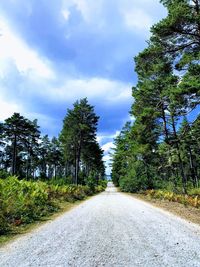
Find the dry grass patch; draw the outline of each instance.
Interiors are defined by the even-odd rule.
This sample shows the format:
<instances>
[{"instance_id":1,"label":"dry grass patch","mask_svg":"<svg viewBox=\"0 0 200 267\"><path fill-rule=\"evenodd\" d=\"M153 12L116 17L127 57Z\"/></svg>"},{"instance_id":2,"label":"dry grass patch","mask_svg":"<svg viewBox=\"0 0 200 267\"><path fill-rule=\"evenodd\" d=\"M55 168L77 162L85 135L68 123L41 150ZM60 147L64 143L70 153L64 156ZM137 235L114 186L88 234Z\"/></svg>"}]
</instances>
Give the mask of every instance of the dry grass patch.
<instances>
[{"instance_id":1,"label":"dry grass patch","mask_svg":"<svg viewBox=\"0 0 200 267\"><path fill-rule=\"evenodd\" d=\"M168 200L164 199L153 199L148 196L149 195L137 194L129 194L141 200L148 202L157 207L161 208L178 216L189 221L200 225L200 209L190 206L186 206L180 203L176 202L172 202Z\"/></svg>"}]
</instances>

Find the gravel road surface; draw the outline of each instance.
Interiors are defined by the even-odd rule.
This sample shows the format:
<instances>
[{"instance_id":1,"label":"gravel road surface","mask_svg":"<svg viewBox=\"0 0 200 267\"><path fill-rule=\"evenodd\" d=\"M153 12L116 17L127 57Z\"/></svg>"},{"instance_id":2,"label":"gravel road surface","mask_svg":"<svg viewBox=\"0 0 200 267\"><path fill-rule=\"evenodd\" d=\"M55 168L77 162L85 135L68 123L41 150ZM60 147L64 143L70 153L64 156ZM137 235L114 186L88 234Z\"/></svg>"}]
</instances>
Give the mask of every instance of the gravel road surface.
<instances>
[{"instance_id":1,"label":"gravel road surface","mask_svg":"<svg viewBox=\"0 0 200 267\"><path fill-rule=\"evenodd\" d=\"M79 267L112 266L135 267L139 266L172 267L180 266L187 267L196 267L200 266L200 227L188 222L162 210L154 207L149 204L124 194L117 192L110 182L106 191L84 202L75 208L54 220L49 222L28 234L16 239L0 249L0 266L18 267L25 266L45 266L49 267L54 266L75 266Z\"/></svg>"}]
</instances>

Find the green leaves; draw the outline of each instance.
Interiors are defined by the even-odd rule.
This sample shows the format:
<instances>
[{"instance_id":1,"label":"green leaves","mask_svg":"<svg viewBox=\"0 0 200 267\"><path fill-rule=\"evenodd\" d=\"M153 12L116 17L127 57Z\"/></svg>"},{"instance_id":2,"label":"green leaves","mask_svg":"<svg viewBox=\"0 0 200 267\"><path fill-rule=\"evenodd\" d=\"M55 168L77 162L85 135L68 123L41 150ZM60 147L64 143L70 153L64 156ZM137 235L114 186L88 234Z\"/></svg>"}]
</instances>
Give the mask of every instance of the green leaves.
<instances>
[{"instance_id":1,"label":"green leaves","mask_svg":"<svg viewBox=\"0 0 200 267\"><path fill-rule=\"evenodd\" d=\"M74 183L84 183L84 175L87 177L91 171L95 171L97 178L103 177L104 175L103 152L100 148L96 140L97 125L99 117L95 114L93 106L89 105L88 101L86 98L74 103L73 109L67 111L67 114L64 120L63 127L60 136L60 140L62 144L64 152L65 160L70 163L74 170L71 174L73 175L74 179ZM82 166L82 176L81 178L80 166L80 162Z\"/></svg>"},{"instance_id":2,"label":"green leaves","mask_svg":"<svg viewBox=\"0 0 200 267\"><path fill-rule=\"evenodd\" d=\"M74 201L84 199L87 195L91 195L97 192L100 192L104 190L105 186L101 186L92 188L92 189L87 186L71 186L63 185L63 186L48 184L40 181L34 182L27 181L23 180L19 180L15 177L10 177L6 179L0 179L0 234L12 228L13 225L19 225L25 223L29 223L42 217L48 214L54 210L59 208L59 202L64 200L73 202Z\"/></svg>"},{"instance_id":3,"label":"green leaves","mask_svg":"<svg viewBox=\"0 0 200 267\"><path fill-rule=\"evenodd\" d=\"M22 165L23 157L26 158L30 158L34 148L37 144L40 135L39 128L37 125L37 121L31 121L25 118L18 113L14 113L10 118L6 119L4 123L2 125L2 132L1 134L2 138L5 143L5 153L6 151L10 153L11 163L12 175L18 174L19 175L21 171L20 165Z\"/></svg>"},{"instance_id":4,"label":"green leaves","mask_svg":"<svg viewBox=\"0 0 200 267\"><path fill-rule=\"evenodd\" d=\"M145 181L146 186L151 187L155 187L165 181L169 182L173 180L175 189L178 183L182 178L182 185L185 193L187 182L192 182L195 187L198 183L198 175L200 167L195 146L177 130L180 125L180 121L200 104L200 75L200 0L195 0L191 1L187 0L160 0L168 10L168 16L156 24L152 26L151 31L152 35L148 43L148 47L141 52L135 59L136 71L138 75L138 83L133 89L134 102L130 113L135 117L135 121L129 132L126 132L126 136L120 135L120 142L116 142L116 149L113 158L113 176L120 184L124 190L133 191L141 187L141 181ZM195 123L189 130L185 128L187 134L191 139L198 138L195 133ZM138 176L137 165L143 164L143 172ZM199 141L194 143L198 146ZM131 140L127 136L132 136Z\"/></svg>"}]
</instances>

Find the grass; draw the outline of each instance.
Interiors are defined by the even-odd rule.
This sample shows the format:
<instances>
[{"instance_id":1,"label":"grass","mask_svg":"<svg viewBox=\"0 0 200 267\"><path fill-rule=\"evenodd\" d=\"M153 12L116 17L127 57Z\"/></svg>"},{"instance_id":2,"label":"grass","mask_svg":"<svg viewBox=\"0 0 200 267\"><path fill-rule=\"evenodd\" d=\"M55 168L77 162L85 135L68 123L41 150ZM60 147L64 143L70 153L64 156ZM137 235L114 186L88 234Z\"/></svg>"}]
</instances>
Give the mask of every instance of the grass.
<instances>
[{"instance_id":1,"label":"grass","mask_svg":"<svg viewBox=\"0 0 200 267\"><path fill-rule=\"evenodd\" d=\"M180 203L176 202L172 202L165 199L156 199L150 198L147 196L143 194L128 194L138 199L149 203L158 208L160 208L177 216L182 218L183 219L196 224L200 225L200 209L190 206L186 206Z\"/></svg>"}]
</instances>

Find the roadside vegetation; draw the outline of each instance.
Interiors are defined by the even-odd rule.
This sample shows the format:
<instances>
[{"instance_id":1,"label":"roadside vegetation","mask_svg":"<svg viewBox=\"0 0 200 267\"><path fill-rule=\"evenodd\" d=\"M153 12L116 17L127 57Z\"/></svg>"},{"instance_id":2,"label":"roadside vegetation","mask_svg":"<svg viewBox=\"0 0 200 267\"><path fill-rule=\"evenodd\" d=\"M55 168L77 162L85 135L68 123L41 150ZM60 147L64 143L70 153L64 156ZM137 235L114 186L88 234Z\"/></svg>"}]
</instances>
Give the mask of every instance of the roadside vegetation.
<instances>
[{"instance_id":1,"label":"roadside vegetation","mask_svg":"<svg viewBox=\"0 0 200 267\"><path fill-rule=\"evenodd\" d=\"M0 212L0 234L3 234L9 231L14 227L22 224L26 224L30 223L59 210L60 206L60 203L64 201L72 203L78 200L82 200L89 196L103 191L107 185L105 181L98 182L100 184L94 187L90 187L87 185L56 185L49 182L35 181L37 182L32 181L20 180L15 177L9 177L5 179L0 179L0 203L1 207Z\"/></svg>"},{"instance_id":2,"label":"roadside vegetation","mask_svg":"<svg viewBox=\"0 0 200 267\"><path fill-rule=\"evenodd\" d=\"M199 196L200 188L200 117L199 113L200 93L200 31L200 0L161 0L161 2L166 8L168 12L167 17L151 27L151 36L148 42L148 47L135 57L135 67L138 77L138 83L133 89L133 94L134 102L129 113L134 117L134 122L127 122L119 135L115 140L116 147L113 153L112 176L115 185L120 186L121 190L127 192L143 192L154 198L166 199L198 207L200 206L200 200Z\"/></svg>"},{"instance_id":3,"label":"roadside vegetation","mask_svg":"<svg viewBox=\"0 0 200 267\"><path fill-rule=\"evenodd\" d=\"M62 202L67 202L72 203L78 200L82 200L87 197L103 191L108 183L104 180L105 174L105 169L103 159L103 152L98 144L96 136L99 117L94 113L94 107L90 105L86 98L79 101L75 102L73 108L68 110L63 122L63 128L58 138L54 137L50 140L47 135L41 136L37 120L31 121L18 113L15 113L9 118L0 124L0 235L6 234L14 228L21 225L28 224L52 213L59 210Z\"/></svg>"},{"instance_id":4,"label":"roadside vegetation","mask_svg":"<svg viewBox=\"0 0 200 267\"><path fill-rule=\"evenodd\" d=\"M168 191L158 190L150 189L152 190L148 190L144 191L144 195L146 195L146 196L154 199L167 200L173 202L177 202L186 206L191 206L196 208L200 208L200 190L191 190L187 195L179 194L172 192Z\"/></svg>"}]
</instances>

